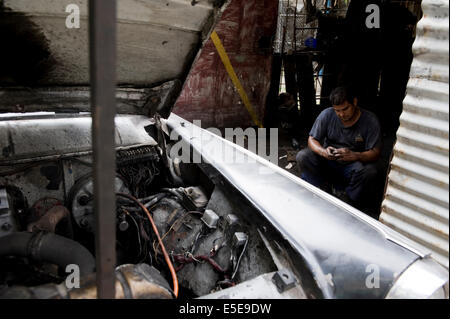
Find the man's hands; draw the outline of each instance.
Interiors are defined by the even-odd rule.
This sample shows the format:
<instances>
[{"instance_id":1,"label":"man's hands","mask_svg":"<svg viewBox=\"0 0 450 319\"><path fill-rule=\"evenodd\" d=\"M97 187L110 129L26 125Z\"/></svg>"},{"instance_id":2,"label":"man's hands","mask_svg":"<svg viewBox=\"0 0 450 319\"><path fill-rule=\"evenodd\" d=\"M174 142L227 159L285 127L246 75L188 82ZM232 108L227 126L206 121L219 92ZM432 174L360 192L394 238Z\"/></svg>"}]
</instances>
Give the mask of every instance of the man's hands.
<instances>
[{"instance_id":1,"label":"man's hands","mask_svg":"<svg viewBox=\"0 0 450 319\"><path fill-rule=\"evenodd\" d=\"M329 160L337 160L347 162L351 162L358 161L359 159L359 153L355 152L352 151L347 148L343 148L337 149L333 147L329 146L324 151L322 155L324 157Z\"/></svg>"},{"instance_id":2,"label":"man's hands","mask_svg":"<svg viewBox=\"0 0 450 319\"><path fill-rule=\"evenodd\" d=\"M346 162L350 162L359 161L360 159L360 153L351 151L347 148L339 148L341 149L337 149L334 154L335 155L335 159Z\"/></svg>"},{"instance_id":3,"label":"man's hands","mask_svg":"<svg viewBox=\"0 0 450 319\"><path fill-rule=\"evenodd\" d=\"M330 146L324 149L319 142L314 138L311 135L308 140L308 145L311 150L315 153L329 160L333 160L345 162L352 162L359 161L364 163L377 161L379 159L381 152L381 147L376 147L370 150L363 152L354 152L347 148L343 148L337 149Z\"/></svg>"},{"instance_id":4,"label":"man's hands","mask_svg":"<svg viewBox=\"0 0 450 319\"><path fill-rule=\"evenodd\" d=\"M335 148L330 146L325 149L322 149L325 151L320 154L328 160L337 160L337 151L339 151Z\"/></svg>"}]
</instances>

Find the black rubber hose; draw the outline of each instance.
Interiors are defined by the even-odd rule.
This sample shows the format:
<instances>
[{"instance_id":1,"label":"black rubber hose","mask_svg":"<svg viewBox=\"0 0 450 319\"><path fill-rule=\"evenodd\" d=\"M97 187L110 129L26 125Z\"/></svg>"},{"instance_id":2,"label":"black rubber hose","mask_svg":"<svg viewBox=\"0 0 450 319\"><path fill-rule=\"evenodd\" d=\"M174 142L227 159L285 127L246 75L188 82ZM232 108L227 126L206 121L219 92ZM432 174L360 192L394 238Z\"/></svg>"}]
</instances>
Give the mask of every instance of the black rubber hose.
<instances>
[{"instance_id":1,"label":"black rubber hose","mask_svg":"<svg viewBox=\"0 0 450 319\"><path fill-rule=\"evenodd\" d=\"M14 256L27 257L37 261L42 261L59 265L65 269L67 265L74 264L79 266L81 276L87 275L95 271L95 260L91 253L82 245L72 240L52 233L44 232L31 233L29 232L17 232L0 238L0 257L7 256Z\"/></svg>"}]
</instances>

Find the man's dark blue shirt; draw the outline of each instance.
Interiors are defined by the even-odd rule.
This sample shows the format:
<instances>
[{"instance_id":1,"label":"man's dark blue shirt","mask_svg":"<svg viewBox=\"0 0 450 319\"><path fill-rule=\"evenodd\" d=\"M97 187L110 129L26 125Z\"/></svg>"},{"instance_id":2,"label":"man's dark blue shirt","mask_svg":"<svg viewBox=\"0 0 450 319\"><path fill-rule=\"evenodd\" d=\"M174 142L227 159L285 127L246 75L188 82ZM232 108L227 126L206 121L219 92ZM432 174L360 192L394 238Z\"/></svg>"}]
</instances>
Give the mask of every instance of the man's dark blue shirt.
<instances>
[{"instance_id":1,"label":"man's dark blue shirt","mask_svg":"<svg viewBox=\"0 0 450 319\"><path fill-rule=\"evenodd\" d=\"M318 141L325 149L329 146L337 148L347 148L355 152L364 152L372 149L376 147L381 147L381 131L379 122L375 114L361 108L361 115L357 122L350 127L344 127L344 126L332 107L331 107L324 110L317 118L311 130L309 135Z\"/></svg>"}]
</instances>

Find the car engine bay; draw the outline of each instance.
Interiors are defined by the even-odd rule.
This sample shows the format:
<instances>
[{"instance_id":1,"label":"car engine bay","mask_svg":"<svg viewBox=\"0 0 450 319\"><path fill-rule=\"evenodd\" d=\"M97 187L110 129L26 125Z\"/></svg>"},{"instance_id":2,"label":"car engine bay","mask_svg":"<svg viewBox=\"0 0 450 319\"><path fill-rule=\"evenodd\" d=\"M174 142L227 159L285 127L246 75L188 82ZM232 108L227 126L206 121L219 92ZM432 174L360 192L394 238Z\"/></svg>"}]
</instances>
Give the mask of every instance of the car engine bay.
<instances>
[{"instance_id":1,"label":"car engine bay","mask_svg":"<svg viewBox=\"0 0 450 319\"><path fill-rule=\"evenodd\" d=\"M196 298L219 292L264 275L264 285L272 286L267 297L280 297L286 290L296 298L305 297L305 293L299 285L291 289L300 276L289 272L282 277L276 272L281 268L274 259L274 254L283 255L286 264L291 264L290 269L295 269L287 252L289 245L221 175L209 164L187 164L172 160L164 150L170 143L166 134L163 148L156 132L154 139L159 143L122 148L116 151L117 174L115 181L116 195L116 276L121 285L118 293L124 298L173 298L173 285L169 285L175 271L181 298ZM22 161L18 164L0 166L0 298L95 298L95 234L96 230L93 200L92 158L90 154L81 155L72 154L45 159ZM82 279L81 289L64 289L67 268L71 263L79 266ZM167 257L172 262L173 270L167 267ZM155 127L146 127L147 133L155 132ZM265 236L276 246L273 250ZM142 286L144 280L151 288ZM250 283L248 289L256 290ZM155 235L155 226L159 235Z\"/></svg>"}]
</instances>

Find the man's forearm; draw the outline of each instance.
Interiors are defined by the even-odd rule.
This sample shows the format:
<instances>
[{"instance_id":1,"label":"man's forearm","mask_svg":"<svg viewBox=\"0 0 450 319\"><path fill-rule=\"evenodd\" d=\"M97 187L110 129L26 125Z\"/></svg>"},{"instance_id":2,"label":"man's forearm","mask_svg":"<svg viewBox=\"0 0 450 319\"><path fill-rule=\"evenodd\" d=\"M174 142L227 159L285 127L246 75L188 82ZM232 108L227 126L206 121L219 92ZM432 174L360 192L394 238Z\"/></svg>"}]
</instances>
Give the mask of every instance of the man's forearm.
<instances>
[{"instance_id":1,"label":"man's forearm","mask_svg":"<svg viewBox=\"0 0 450 319\"><path fill-rule=\"evenodd\" d=\"M316 140L310 136L308 140L308 145L311 150L318 155L324 157L326 157L327 153L326 149L322 147L320 143Z\"/></svg>"},{"instance_id":2,"label":"man's forearm","mask_svg":"<svg viewBox=\"0 0 450 319\"><path fill-rule=\"evenodd\" d=\"M380 151L376 149L371 149L371 150L363 152L353 152L356 154L357 160L364 163L377 161L380 155Z\"/></svg>"}]
</instances>

